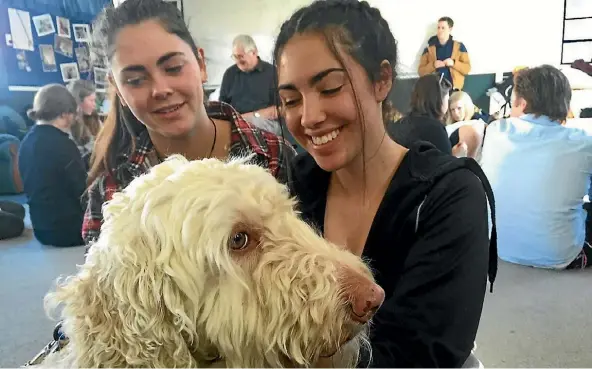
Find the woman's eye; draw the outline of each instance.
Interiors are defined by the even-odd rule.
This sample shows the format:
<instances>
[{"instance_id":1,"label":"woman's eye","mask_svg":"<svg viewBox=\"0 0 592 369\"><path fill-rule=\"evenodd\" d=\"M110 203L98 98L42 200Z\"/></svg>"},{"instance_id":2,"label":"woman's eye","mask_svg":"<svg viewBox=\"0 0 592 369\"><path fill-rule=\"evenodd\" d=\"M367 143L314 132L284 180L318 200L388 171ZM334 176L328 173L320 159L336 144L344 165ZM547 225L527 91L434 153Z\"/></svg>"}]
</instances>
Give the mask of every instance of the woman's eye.
<instances>
[{"instance_id":1,"label":"woman's eye","mask_svg":"<svg viewBox=\"0 0 592 369\"><path fill-rule=\"evenodd\" d=\"M294 106L298 101L299 100L285 100L284 103L285 106L288 107Z\"/></svg>"},{"instance_id":2,"label":"woman's eye","mask_svg":"<svg viewBox=\"0 0 592 369\"><path fill-rule=\"evenodd\" d=\"M124 83L135 87L140 85L143 81L144 79L140 77L135 77L131 78L125 79Z\"/></svg>"},{"instance_id":3,"label":"woman's eye","mask_svg":"<svg viewBox=\"0 0 592 369\"><path fill-rule=\"evenodd\" d=\"M172 74L178 73L182 70L183 66L184 65L176 65L178 66L169 67L165 69L167 73L174 73Z\"/></svg>"},{"instance_id":4,"label":"woman's eye","mask_svg":"<svg viewBox=\"0 0 592 369\"><path fill-rule=\"evenodd\" d=\"M229 247L233 250L242 250L248 246L249 242L249 237L247 233L245 232L240 232L236 233L230 238L229 243Z\"/></svg>"},{"instance_id":5,"label":"woman's eye","mask_svg":"<svg viewBox=\"0 0 592 369\"><path fill-rule=\"evenodd\" d=\"M321 92L324 95L330 95L334 94L338 92L342 89L343 85L342 85L338 87L333 89L326 89Z\"/></svg>"}]
</instances>

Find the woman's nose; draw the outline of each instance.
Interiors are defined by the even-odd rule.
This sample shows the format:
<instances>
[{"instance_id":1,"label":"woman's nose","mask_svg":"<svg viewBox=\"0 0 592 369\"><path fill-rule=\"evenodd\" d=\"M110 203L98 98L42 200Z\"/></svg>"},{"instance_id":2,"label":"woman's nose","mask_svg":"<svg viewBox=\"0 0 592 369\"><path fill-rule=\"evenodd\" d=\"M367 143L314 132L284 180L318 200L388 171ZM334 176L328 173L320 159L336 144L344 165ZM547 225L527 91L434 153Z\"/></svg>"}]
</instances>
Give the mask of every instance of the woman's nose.
<instances>
[{"instance_id":1,"label":"woman's nose","mask_svg":"<svg viewBox=\"0 0 592 369\"><path fill-rule=\"evenodd\" d=\"M326 115L323 109L321 100L316 97L306 99L306 98L303 99L301 121L301 125L306 128L312 128L326 119Z\"/></svg>"},{"instance_id":2,"label":"woman's nose","mask_svg":"<svg viewBox=\"0 0 592 369\"><path fill-rule=\"evenodd\" d=\"M154 77L153 76L152 95L155 99L162 99L167 97L173 93L172 89L168 82L167 78L163 76L158 76Z\"/></svg>"}]
</instances>

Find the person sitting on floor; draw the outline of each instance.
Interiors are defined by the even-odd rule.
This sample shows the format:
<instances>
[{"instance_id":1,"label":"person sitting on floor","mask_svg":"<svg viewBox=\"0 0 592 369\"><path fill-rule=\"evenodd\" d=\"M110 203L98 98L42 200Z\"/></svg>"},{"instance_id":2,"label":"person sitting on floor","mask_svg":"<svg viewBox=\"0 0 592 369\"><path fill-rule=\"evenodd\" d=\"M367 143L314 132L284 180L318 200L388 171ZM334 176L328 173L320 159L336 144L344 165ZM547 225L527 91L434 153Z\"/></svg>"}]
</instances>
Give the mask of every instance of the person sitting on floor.
<instances>
[{"instance_id":1,"label":"person sitting on floor","mask_svg":"<svg viewBox=\"0 0 592 369\"><path fill-rule=\"evenodd\" d=\"M571 90L569 82L563 73L555 67L545 65L530 69L523 69L515 74L511 103L511 118L496 121L488 125L483 148L481 165L491 183L496 199L499 255L501 259L513 263L542 268L565 269L583 268L592 265L592 249L586 241L586 213L583 207L583 198L588 192L592 170L592 137L582 129L566 127L560 124L567 116L571 99Z\"/></svg>"},{"instance_id":2,"label":"person sitting on floor","mask_svg":"<svg viewBox=\"0 0 592 369\"><path fill-rule=\"evenodd\" d=\"M491 117L476 106L474 104L469 94L463 91L456 91L451 94L449 101L448 119L447 124L455 123L461 121L478 120L480 119L487 123L489 123Z\"/></svg>"},{"instance_id":3,"label":"person sitting on floor","mask_svg":"<svg viewBox=\"0 0 592 369\"><path fill-rule=\"evenodd\" d=\"M78 107L75 100L66 87L58 84L51 84L43 87L37 92L32 109L28 111L28 116L38 122L23 139L19 152L19 167L30 209L30 214L35 236L41 244L57 246L70 246L83 245L81 233L84 210L81 201L86 185L86 171L79 151L75 143L69 137L71 127L75 120Z\"/></svg>"},{"instance_id":4,"label":"person sitting on floor","mask_svg":"<svg viewBox=\"0 0 592 369\"><path fill-rule=\"evenodd\" d=\"M18 203L10 201L0 201L0 240L4 240L19 237L24 232L24 226L25 208Z\"/></svg>"},{"instance_id":5,"label":"person sitting on floor","mask_svg":"<svg viewBox=\"0 0 592 369\"><path fill-rule=\"evenodd\" d=\"M75 99L78 105L78 111L77 118L71 129L71 134L80 151L87 169L94 144L95 139L101 128L101 123L96 108L96 97L95 86L91 81L85 80L76 80L69 83L68 89Z\"/></svg>"},{"instance_id":6,"label":"person sitting on floor","mask_svg":"<svg viewBox=\"0 0 592 369\"><path fill-rule=\"evenodd\" d=\"M450 85L446 80L434 74L430 74L419 78L414 87L411 97L409 114L395 122L387 124L387 132L392 139L404 147L409 147L417 141L424 141L429 142L442 152L451 154L452 150L450 142L444 126L443 120L447 111Z\"/></svg>"}]
</instances>

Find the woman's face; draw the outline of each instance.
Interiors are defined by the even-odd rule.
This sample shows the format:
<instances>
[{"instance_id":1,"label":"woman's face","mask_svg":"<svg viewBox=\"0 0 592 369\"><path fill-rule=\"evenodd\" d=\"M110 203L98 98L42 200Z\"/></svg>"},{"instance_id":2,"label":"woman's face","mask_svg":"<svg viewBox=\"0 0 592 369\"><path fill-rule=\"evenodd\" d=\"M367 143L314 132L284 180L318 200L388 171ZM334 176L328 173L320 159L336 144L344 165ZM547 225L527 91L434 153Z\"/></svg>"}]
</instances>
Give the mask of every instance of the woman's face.
<instances>
[{"instance_id":1,"label":"woman's face","mask_svg":"<svg viewBox=\"0 0 592 369\"><path fill-rule=\"evenodd\" d=\"M94 92L93 94L86 96L83 100L80 105L80 108L85 115L92 115L96 108L96 95Z\"/></svg>"},{"instance_id":2,"label":"woman's face","mask_svg":"<svg viewBox=\"0 0 592 369\"><path fill-rule=\"evenodd\" d=\"M146 21L139 24L124 27L118 34L115 41L115 51L112 64L113 78L123 104L129 107L135 116L153 133L169 138L183 137L193 133L196 123L196 117L200 109L203 109L203 96L202 81L205 77L205 70L195 56L189 45L177 36L168 32L156 21ZM201 57L203 61L203 51L200 49Z\"/></svg>"},{"instance_id":3,"label":"woman's face","mask_svg":"<svg viewBox=\"0 0 592 369\"><path fill-rule=\"evenodd\" d=\"M391 84L387 87L375 87L370 81L364 69L347 54L343 52L344 66L340 63L327 47L323 37L315 34L295 35L284 47L278 62L278 73L279 91L283 111L289 131L303 148L312 155L319 166L327 171L334 171L344 167L360 157L363 147L367 148L378 145L384 133L383 124L369 124L381 120L380 105L390 90ZM364 136L353 90L355 90L366 123ZM344 69L348 71L351 81Z\"/></svg>"},{"instance_id":4,"label":"woman's face","mask_svg":"<svg viewBox=\"0 0 592 369\"><path fill-rule=\"evenodd\" d=\"M463 102L461 100L451 103L450 105L450 114L454 122L458 122L464 120L466 114L465 109Z\"/></svg>"}]
</instances>

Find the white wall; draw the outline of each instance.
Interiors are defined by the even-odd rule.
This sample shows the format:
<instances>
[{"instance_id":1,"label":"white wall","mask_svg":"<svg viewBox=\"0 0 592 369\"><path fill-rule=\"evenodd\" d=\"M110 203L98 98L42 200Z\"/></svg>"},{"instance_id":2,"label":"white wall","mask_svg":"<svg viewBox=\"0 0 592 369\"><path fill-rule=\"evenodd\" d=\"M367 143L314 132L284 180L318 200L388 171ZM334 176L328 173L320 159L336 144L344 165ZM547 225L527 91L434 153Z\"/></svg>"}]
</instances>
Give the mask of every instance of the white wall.
<instances>
[{"instance_id":1,"label":"white wall","mask_svg":"<svg viewBox=\"0 0 592 369\"><path fill-rule=\"evenodd\" d=\"M563 0L368 0L372 5L378 7L389 24L399 44L399 74L404 75L415 75L419 58L428 38L435 33L437 19L442 16L450 16L455 22L453 36L465 44L472 60L472 74L504 72L518 66L548 63L556 65L560 64L563 21ZM209 85L219 84L224 70L231 65L231 42L233 37L240 33L251 34L257 42L263 59L269 61L274 38L282 22L298 8L311 2L310 0L205 0L184 0L185 14L194 38L205 51L208 62Z\"/></svg>"}]
</instances>

